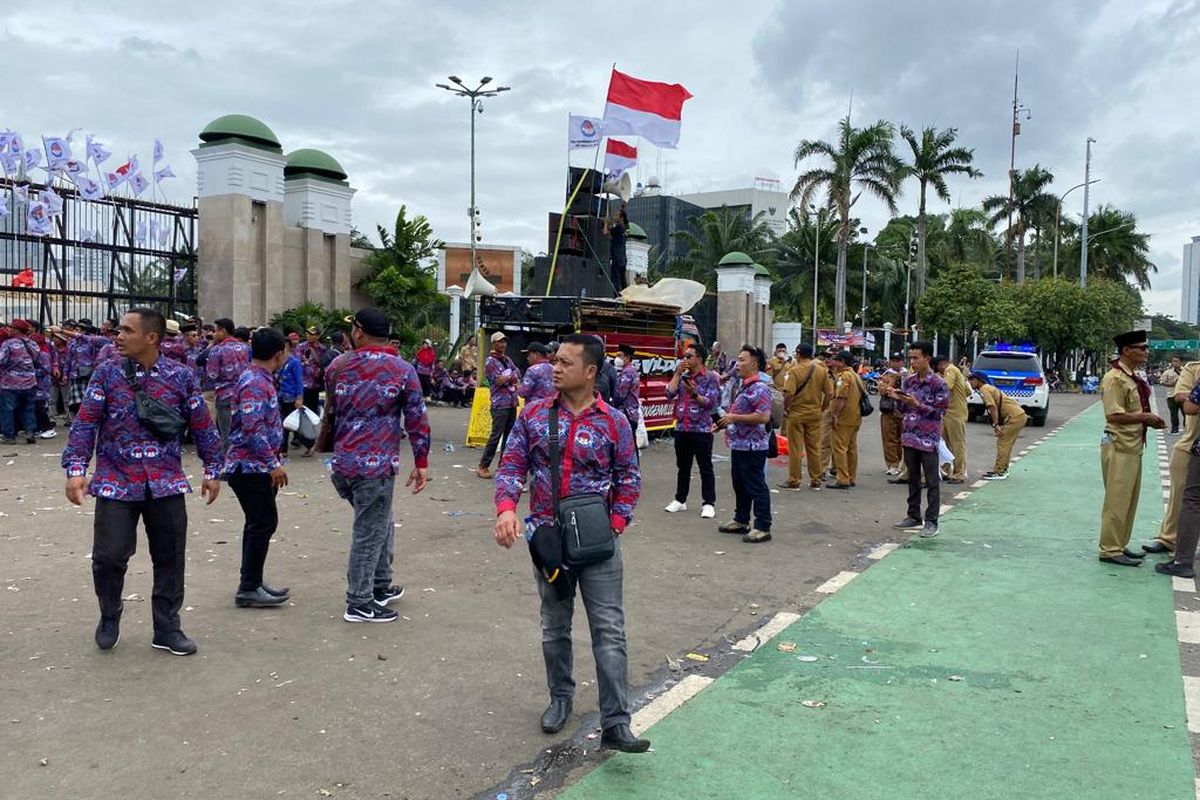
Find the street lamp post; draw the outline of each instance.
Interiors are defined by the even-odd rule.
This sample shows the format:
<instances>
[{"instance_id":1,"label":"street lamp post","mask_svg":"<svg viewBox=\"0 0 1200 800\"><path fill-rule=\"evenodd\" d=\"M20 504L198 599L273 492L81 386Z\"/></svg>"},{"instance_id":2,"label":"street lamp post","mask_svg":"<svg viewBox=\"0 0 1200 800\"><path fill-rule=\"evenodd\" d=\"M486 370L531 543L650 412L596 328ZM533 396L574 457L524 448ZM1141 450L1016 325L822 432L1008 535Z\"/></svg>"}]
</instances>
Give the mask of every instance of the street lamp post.
<instances>
[{"instance_id":1,"label":"street lamp post","mask_svg":"<svg viewBox=\"0 0 1200 800\"><path fill-rule=\"evenodd\" d=\"M1077 189L1085 187L1086 183L1080 183L1067 190L1059 199L1056 209L1055 232L1053 259L1053 275L1056 280L1058 276L1057 263L1058 259L1059 237L1059 229L1061 214L1061 209L1067 195ZM1089 184L1093 184L1102 180L1098 178L1086 182Z\"/></svg>"},{"instance_id":2,"label":"street lamp post","mask_svg":"<svg viewBox=\"0 0 1200 800\"><path fill-rule=\"evenodd\" d=\"M468 98L470 102L470 205L468 211L470 222L470 247L471 269L477 268L476 246L481 236L479 225L479 213L476 205L475 188L475 115L482 112L482 98L498 96L502 92L511 91L509 86L500 86L490 90L483 88L493 80L489 75L481 78L478 86L470 90L458 76L451 75L447 77L455 86L439 83L436 87L448 91L457 96Z\"/></svg>"},{"instance_id":3,"label":"street lamp post","mask_svg":"<svg viewBox=\"0 0 1200 800\"><path fill-rule=\"evenodd\" d=\"M1088 260L1088 215L1090 172L1091 146L1096 140L1089 136L1086 141L1085 173L1083 215L1080 241L1081 239L1080 284L1081 288L1086 288Z\"/></svg>"},{"instance_id":4,"label":"street lamp post","mask_svg":"<svg viewBox=\"0 0 1200 800\"><path fill-rule=\"evenodd\" d=\"M863 340L863 352L865 357L867 346L867 312L868 302L867 298L868 252L876 247L873 243L864 243L862 289L861 299L862 303L860 317ZM864 227L863 231L865 234L866 230Z\"/></svg>"},{"instance_id":5,"label":"street lamp post","mask_svg":"<svg viewBox=\"0 0 1200 800\"><path fill-rule=\"evenodd\" d=\"M818 292L819 280L819 252L821 229L821 216L823 209L818 209L810 203L810 209L815 211L816 221L815 235L814 260L813 266L814 274L812 321L812 331L814 352L818 349L817 317Z\"/></svg>"},{"instance_id":6,"label":"street lamp post","mask_svg":"<svg viewBox=\"0 0 1200 800\"><path fill-rule=\"evenodd\" d=\"M909 328L910 314L911 276L913 257L913 247L915 243L915 231L910 236L909 248L906 271L905 316L904 320L905 336L907 341L913 341Z\"/></svg>"}]
</instances>

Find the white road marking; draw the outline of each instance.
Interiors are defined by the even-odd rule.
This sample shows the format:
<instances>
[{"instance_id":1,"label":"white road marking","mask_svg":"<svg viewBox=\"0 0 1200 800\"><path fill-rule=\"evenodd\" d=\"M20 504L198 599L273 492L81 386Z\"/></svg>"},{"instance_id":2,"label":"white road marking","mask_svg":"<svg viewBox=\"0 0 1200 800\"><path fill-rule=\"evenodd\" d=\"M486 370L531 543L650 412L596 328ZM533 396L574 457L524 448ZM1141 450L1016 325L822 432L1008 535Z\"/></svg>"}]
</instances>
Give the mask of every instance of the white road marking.
<instances>
[{"instance_id":1,"label":"white road marking","mask_svg":"<svg viewBox=\"0 0 1200 800\"><path fill-rule=\"evenodd\" d=\"M954 497L955 500L965 500L970 496L971 492L967 491L963 491L956 494Z\"/></svg>"},{"instance_id":2,"label":"white road marking","mask_svg":"<svg viewBox=\"0 0 1200 800\"><path fill-rule=\"evenodd\" d=\"M1200 678L1189 676L1183 676L1188 731L1192 733L1200 733Z\"/></svg>"},{"instance_id":3,"label":"white road marking","mask_svg":"<svg viewBox=\"0 0 1200 800\"><path fill-rule=\"evenodd\" d=\"M939 516L947 514L953 507L952 505L948 504L942 504L939 509Z\"/></svg>"},{"instance_id":4,"label":"white road marking","mask_svg":"<svg viewBox=\"0 0 1200 800\"><path fill-rule=\"evenodd\" d=\"M801 615L791 612L779 612L765 624L733 645L732 649L737 651L752 652L760 646L776 636L787 627L800 619Z\"/></svg>"},{"instance_id":5,"label":"white road marking","mask_svg":"<svg viewBox=\"0 0 1200 800\"><path fill-rule=\"evenodd\" d=\"M693 697L713 682L714 678L698 675L687 675L681 681L632 715L630 726L635 735L640 735Z\"/></svg>"},{"instance_id":6,"label":"white road marking","mask_svg":"<svg viewBox=\"0 0 1200 800\"><path fill-rule=\"evenodd\" d=\"M849 571L842 571L816 588L815 592L826 594L832 594L842 588L859 575L859 572Z\"/></svg>"},{"instance_id":7,"label":"white road marking","mask_svg":"<svg viewBox=\"0 0 1200 800\"><path fill-rule=\"evenodd\" d=\"M1200 644L1200 612L1194 612L1175 610L1177 630L1177 638L1180 642L1192 644Z\"/></svg>"},{"instance_id":8,"label":"white road marking","mask_svg":"<svg viewBox=\"0 0 1200 800\"><path fill-rule=\"evenodd\" d=\"M880 560L901 547L901 543L892 542L888 542L879 545L873 549L868 553L867 558L876 561Z\"/></svg>"},{"instance_id":9,"label":"white road marking","mask_svg":"<svg viewBox=\"0 0 1200 800\"><path fill-rule=\"evenodd\" d=\"M980 488L984 486L988 481L981 479L970 485L974 488Z\"/></svg>"},{"instance_id":10,"label":"white road marking","mask_svg":"<svg viewBox=\"0 0 1200 800\"><path fill-rule=\"evenodd\" d=\"M1175 576L1172 579L1173 590L1178 592L1193 593L1196 591L1194 579L1191 579Z\"/></svg>"}]
</instances>

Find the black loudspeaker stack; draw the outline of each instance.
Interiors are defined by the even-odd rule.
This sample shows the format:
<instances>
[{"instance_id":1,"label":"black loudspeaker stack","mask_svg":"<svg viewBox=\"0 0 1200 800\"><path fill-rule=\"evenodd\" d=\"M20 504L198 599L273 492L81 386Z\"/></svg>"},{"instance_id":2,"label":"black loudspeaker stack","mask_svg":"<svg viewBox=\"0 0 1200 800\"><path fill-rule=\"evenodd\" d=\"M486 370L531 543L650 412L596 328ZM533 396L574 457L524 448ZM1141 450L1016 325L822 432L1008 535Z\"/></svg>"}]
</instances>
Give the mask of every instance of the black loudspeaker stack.
<instances>
[{"instance_id":1,"label":"black loudspeaker stack","mask_svg":"<svg viewBox=\"0 0 1200 800\"><path fill-rule=\"evenodd\" d=\"M557 248L558 258L551 294L557 296L615 297L614 288L608 276L610 255L610 241L603 231L604 219L617 211L618 206L609 204L619 202L601 194L604 175L600 172L572 166L569 170L565 201L569 202L566 215L552 211L548 216L548 241L547 252L553 255ZM535 293L544 293L549 273L550 258L535 259Z\"/></svg>"}]
</instances>

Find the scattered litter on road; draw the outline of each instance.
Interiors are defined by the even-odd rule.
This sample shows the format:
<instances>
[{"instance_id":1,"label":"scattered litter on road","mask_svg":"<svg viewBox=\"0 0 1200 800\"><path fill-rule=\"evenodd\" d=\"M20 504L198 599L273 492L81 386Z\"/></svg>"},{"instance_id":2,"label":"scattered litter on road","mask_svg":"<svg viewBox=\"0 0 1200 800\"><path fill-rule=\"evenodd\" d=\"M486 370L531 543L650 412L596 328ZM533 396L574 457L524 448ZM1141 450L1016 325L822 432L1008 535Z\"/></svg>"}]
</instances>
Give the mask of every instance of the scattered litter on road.
<instances>
[{"instance_id":1,"label":"scattered litter on road","mask_svg":"<svg viewBox=\"0 0 1200 800\"><path fill-rule=\"evenodd\" d=\"M381 661L385 661L388 660L388 655L380 653L381 654L377 654L377 659Z\"/></svg>"},{"instance_id":2,"label":"scattered litter on road","mask_svg":"<svg viewBox=\"0 0 1200 800\"><path fill-rule=\"evenodd\" d=\"M219 518L214 518L209 520L209 522L213 524L224 523L226 520Z\"/></svg>"},{"instance_id":3,"label":"scattered litter on road","mask_svg":"<svg viewBox=\"0 0 1200 800\"><path fill-rule=\"evenodd\" d=\"M698 662L706 662L710 660L708 656L701 654L693 652L688 652L685 657L690 660Z\"/></svg>"},{"instance_id":4,"label":"scattered litter on road","mask_svg":"<svg viewBox=\"0 0 1200 800\"><path fill-rule=\"evenodd\" d=\"M724 555L728 552L719 550L718 551L714 551L714 555L720 556Z\"/></svg>"},{"instance_id":5,"label":"scattered litter on road","mask_svg":"<svg viewBox=\"0 0 1200 800\"><path fill-rule=\"evenodd\" d=\"M39 765L44 767L48 766L49 762L48 758L43 758L39 760Z\"/></svg>"},{"instance_id":6,"label":"scattered litter on road","mask_svg":"<svg viewBox=\"0 0 1200 800\"><path fill-rule=\"evenodd\" d=\"M819 660L818 657L809 655L800 655L802 656L797 656L797 660L802 662L809 663L816 662Z\"/></svg>"},{"instance_id":7,"label":"scattered litter on road","mask_svg":"<svg viewBox=\"0 0 1200 800\"><path fill-rule=\"evenodd\" d=\"M142 601L143 599L138 593L132 593L122 599L126 601Z\"/></svg>"},{"instance_id":8,"label":"scattered litter on road","mask_svg":"<svg viewBox=\"0 0 1200 800\"><path fill-rule=\"evenodd\" d=\"M778 646L778 650L782 652L788 653L795 652L797 645L793 642L781 642Z\"/></svg>"},{"instance_id":9,"label":"scattered litter on road","mask_svg":"<svg viewBox=\"0 0 1200 800\"><path fill-rule=\"evenodd\" d=\"M948 680L956 682L964 680L963 676L957 675L949 675Z\"/></svg>"},{"instance_id":10,"label":"scattered litter on road","mask_svg":"<svg viewBox=\"0 0 1200 800\"><path fill-rule=\"evenodd\" d=\"M822 701L810 700L801 701L803 706L809 708L823 708L826 704Z\"/></svg>"},{"instance_id":11,"label":"scattered litter on road","mask_svg":"<svg viewBox=\"0 0 1200 800\"><path fill-rule=\"evenodd\" d=\"M426 587L426 588L422 590L425 592L436 593L436 589L432 587Z\"/></svg>"}]
</instances>

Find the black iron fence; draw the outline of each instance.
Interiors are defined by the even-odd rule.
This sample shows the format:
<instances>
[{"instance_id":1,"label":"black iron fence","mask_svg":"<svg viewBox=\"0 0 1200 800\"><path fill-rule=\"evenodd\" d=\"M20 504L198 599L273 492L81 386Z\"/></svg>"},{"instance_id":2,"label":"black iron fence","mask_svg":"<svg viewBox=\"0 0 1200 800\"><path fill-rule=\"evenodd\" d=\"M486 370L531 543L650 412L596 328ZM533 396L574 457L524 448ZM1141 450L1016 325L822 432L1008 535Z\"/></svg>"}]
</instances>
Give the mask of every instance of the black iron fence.
<instances>
[{"instance_id":1,"label":"black iron fence","mask_svg":"<svg viewBox=\"0 0 1200 800\"><path fill-rule=\"evenodd\" d=\"M87 200L70 186L53 186L53 191L61 200L61 210L49 219L50 232L41 236L30 230L29 205L45 198L46 185L0 179L0 196L9 214L0 217L0 321L22 318L37 319L44 325L58 324L67 319L90 318L98 325L102 319L117 318L129 308L138 305L156 307L170 318L196 314L196 209L116 197Z\"/></svg>"}]
</instances>

